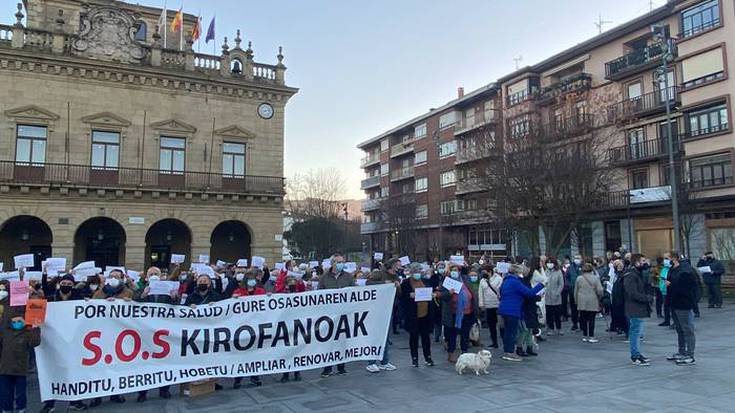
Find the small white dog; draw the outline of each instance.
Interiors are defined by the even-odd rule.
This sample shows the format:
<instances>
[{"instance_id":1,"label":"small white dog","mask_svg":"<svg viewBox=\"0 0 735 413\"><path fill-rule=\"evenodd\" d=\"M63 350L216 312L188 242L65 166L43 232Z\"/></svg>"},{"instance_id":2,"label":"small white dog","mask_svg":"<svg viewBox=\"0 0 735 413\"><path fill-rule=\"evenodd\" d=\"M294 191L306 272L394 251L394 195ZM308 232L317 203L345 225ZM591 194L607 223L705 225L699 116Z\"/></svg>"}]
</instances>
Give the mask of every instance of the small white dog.
<instances>
[{"instance_id":1,"label":"small white dog","mask_svg":"<svg viewBox=\"0 0 735 413\"><path fill-rule=\"evenodd\" d=\"M481 370L484 374L488 374L488 369L490 365L492 356L491 352L486 350L482 350L477 353L462 353L455 364L455 369L460 376L465 369L471 369L475 371L476 375L480 375Z\"/></svg>"}]
</instances>

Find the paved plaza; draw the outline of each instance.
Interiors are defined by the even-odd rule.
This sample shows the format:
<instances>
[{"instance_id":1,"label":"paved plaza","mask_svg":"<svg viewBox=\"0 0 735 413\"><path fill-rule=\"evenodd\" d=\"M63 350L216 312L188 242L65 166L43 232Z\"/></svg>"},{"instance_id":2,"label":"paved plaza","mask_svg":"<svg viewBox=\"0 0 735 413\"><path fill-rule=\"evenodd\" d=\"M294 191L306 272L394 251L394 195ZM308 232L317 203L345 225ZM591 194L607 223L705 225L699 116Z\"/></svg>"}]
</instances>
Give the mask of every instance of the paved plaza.
<instances>
[{"instance_id":1,"label":"paved plaza","mask_svg":"<svg viewBox=\"0 0 735 413\"><path fill-rule=\"evenodd\" d=\"M320 379L318 371L307 371L301 383L280 384L277 376L263 377L264 384L261 388L231 390L231 380L223 380L226 389L213 395L199 398L181 397L176 389L171 400L160 400L155 391L150 392L150 399L144 404L135 404L135 395L128 395L126 404L116 405L106 402L95 410L106 412L168 413L185 412L503 412L735 412L735 354L732 350L735 339L735 305L726 302L725 309L716 310L702 309L702 318L697 319L697 366L679 367L665 360L665 356L675 351L675 331L655 325L660 321L651 318L646 324L646 338L641 351L653 361L651 367L635 367L630 365L627 345L617 336L611 340L602 327L598 344L582 343L580 334L567 334L563 337L554 337L542 344L539 357L512 364L501 360L499 351L495 351L490 374L482 377L471 375L458 376L446 360L446 354L439 343L433 346L436 367L411 368L406 332L394 337L391 358L398 371L372 374L365 370L365 363L348 364L348 375ZM35 375L29 386L29 411L34 412L41 408ZM66 411L66 403L60 403L56 411Z\"/></svg>"}]
</instances>

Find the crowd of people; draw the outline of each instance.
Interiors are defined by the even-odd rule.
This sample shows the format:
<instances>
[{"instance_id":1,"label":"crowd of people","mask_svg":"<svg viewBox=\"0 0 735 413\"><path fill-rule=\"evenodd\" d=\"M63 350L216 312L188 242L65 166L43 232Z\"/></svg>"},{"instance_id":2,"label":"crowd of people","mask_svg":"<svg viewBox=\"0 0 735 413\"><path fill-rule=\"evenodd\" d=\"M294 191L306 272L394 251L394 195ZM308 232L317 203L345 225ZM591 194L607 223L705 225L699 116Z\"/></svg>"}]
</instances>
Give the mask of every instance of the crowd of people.
<instances>
[{"instance_id":1,"label":"crowd of people","mask_svg":"<svg viewBox=\"0 0 735 413\"><path fill-rule=\"evenodd\" d=\"M724 273L724 266L709 251L694 267L676 251L651 260L641 254L609 252L605 257L584 258L578 255L561 259L552 256L507 258L497 261L484 257L472 263L454 260L404 264L395 258L373 262L371 267L359 269L348 267L342 254L334 254L325 266L287 261L277 270L228 264L210 267L214 270L204 275L177 265L167 269L152 267L135 280L120 267L88 276L82 280L72 272L49 275L45 267L41 279L29 281L30 296L51 301L88 300L122 300L197 307L231 298L270 294L291 294L318 289L332 289L388 283L396 286L392 318L382 359L370 362L365 368L372 373L397 369L390 361L391 332L398 335L400 327L408 333L412 367L419 367L419 344L425 367L434 366L432 345L440 342L450 364L456 362L458 355L482 344L487 333L487 349L503 349L502 359L512 363L538 355L540 343L553 337L581 331L581 342L597 343L596 322L600 319L609 320L604 329L629 341L631 363L637 366L650 366L650 360L641 353L641 340L644 334L644 319L650 317L654 308L662 326L672 326L678 334L677 351L667 359L679 365L693 365L695 345L694 320L704 288L700 283L700 275L704 280L711 308L722 307L720 279ZM26 326L22 307L9 306L8 281L0 281L0 402L3 412L26 412L26 377L33 366L33 349L41 340L39 327ZM152 281L179 281L179 288L167 294L153 294L150 287ZM70 410L83 410L101 405L103 399L97 398L88 402L76 401L69 405ZM344 363L322 369L321 378L347 374ZM431 301L416 301L416 290L431 288ZM301 373L281 374L280 382L301 381ZM159 397L166 399L172 396L168 385L158 389ZM263 381L257 376L250 376L249 386L261 386ZM55 401L46 401L41 412L54 411ZM112 403L125 403L124 395L110 396ZM147 390L137 393L137 402L147 401ZM233 387L241 388L243 378L236 378ZM565 331L563 324L570 322L572 327Z\"/></svg>"}]
</instances>

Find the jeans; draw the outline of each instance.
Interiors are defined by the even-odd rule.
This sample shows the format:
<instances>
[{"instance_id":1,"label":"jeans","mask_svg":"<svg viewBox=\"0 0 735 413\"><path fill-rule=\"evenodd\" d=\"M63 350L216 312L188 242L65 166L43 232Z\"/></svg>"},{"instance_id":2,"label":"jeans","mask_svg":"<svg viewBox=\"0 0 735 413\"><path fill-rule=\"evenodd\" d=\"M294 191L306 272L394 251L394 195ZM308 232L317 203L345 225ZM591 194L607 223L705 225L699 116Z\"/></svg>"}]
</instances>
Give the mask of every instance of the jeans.
<instances>
[{"instance_id":1,"label":"jeans","mask_svg":"<svg viewBox=\"0 0 735 413\"><path fill-rule=\"evenodd\" d=\"M382 360L379 360L381 364L385 365L385 364L389 363L389 340L390 330L389 333L386 339L384 347L384 352ZM375 364L379 361L377 360L373 361L368 364Z\"/></svg>"},{"instance_id":2,"label":"jeans","mask_svg":"<svg viewBox=\"0 0 735 413\"><path fill-rule=\"evenodd\" d=\"M486 319L490 333L490 335L493 346L495 346L498 344L497 327L498 321L497 308L487 308L486 311Z\"/></svg>"},{"instance_id":3,"label":"jeans","mask_svg":"<svg viewBox=\"0 0 735 413\"><path fill-rule=\"evenodd\" d=\"M463 317L460 328L445 326L445 335L449 335L446 338L448 342L448 353L454 353L456 350L456 342L457 334L460 333L460 349L462 353L466 353L469 348L469 334L472 327L476 321L476 319L473 314L463 315Z\"/></svg>"},{"instance_id":4,"label":"jeans","mask_svg":"<svg viewBox=\"0 0 735 413\"><path fill-rule=\"evenodd\" d=\"M27 403L26 393L27 383L27 378L24 376L0 375L0 408L4 411L9 412L15 410L25 410Z\"/></svg>"},{"instance_id":5,"label":"jeans","mask_svg":"<svg viewBox=\"0 0 735 413\"><path fill-rule=\"evenodd\" d=\"M672 316L677 333L678 345L678 353L686 356L693 357L696 343L696 340L694 330L694 322L693 311L689 310L672 310Z\"/></svg>"},{"instance_id":6,"label":"jeans","mask_svg":"<svg viewBox=\"0 0 735 413\"><path fill-rule=\"evenodd\" d=\"M560 305L546 305L546 325L547 329L554 330L561 330L562 306Z\"/></svg>"},{"instance_id":7,"label":"jeans","mask_svg":"<svg viewBox=\"0 0 735 413\"><path fill-rule=\"evenodd\" d=\"M642 318L638 318L630 317L629 320L629 335L630 349L631 359L634 359L641 355L639 349L640 343L640 339L644 332L644 324Z\"/></svg>"},{"instance_id":8,"label":"jeans","mask_svg":"<svg viewBox=\"0 0 735 413\"><path fill-rule=\"evenodd\" d=\"M580 311L579 321L583 336L588 337L594 337L595 321L596 316L598 312L592 311Z\"/></svg>"},{"instance_id":9,"label":"jeans","mask_svg":"<svg viewBox=\"0 0 735 413\"><path fill-rule=\"evenodd\" d=\"M442 332L443 326L440 324L435 324L434 327L434 341L439 343L442 338Z\"/></svg>"},{"instance_id":10,"label":"jeans","mask_svg":"<svg viewBox=\"0 0 735 413\"><path fill-rule=\"evenodd\" d=\"M722 302L721 283L719 282L714 282L712 283L707 283L706 286L708 293L708 303L710 307L717 307L722 306Z\"/></svg>"},{"instance_id":11,"label":"jeans","mask_svg":"<svg viewBox=\"0 0 735 413\"><path fill-rule=\"evenodd\" d=\"M419 318L415 321L417 325L416 330L410 332L409 343L411 356L414 360L418 359L418 348L419 340L420 338L424 360L431 358L431 334L433 326L428 316L423 318Z\"/></svg>"},{"instance_id":12,"label":"jeans","mask_svg":"<svg viewBox=\"0 0 735 413\"><path fill-rule=\"evenodd\" d=\"M516 339L519 327L520 318L516 317L504 315L503 316L504 327L503 342L504 353L512 353L515 351Z\"/></svg>"}]
</instances>

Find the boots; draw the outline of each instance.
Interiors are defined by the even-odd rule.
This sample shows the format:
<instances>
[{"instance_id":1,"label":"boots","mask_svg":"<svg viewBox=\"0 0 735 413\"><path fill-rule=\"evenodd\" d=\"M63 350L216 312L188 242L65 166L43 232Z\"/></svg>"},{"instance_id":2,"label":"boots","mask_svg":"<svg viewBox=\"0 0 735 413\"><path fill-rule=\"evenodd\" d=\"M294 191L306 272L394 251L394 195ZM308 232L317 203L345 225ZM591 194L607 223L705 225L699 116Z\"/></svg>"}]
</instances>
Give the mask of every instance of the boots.
<instances>
[{"instance_id":1,"label":"boots","mask_svg":"<svg viewBox=\"0 0 735 413\"><path fill-rule=\"evenodd\" d=\"M528 346L526 350L526 354L529 356L538 356L538 354L534 352L532 346Z\"/></svg>"}]
</instances>

